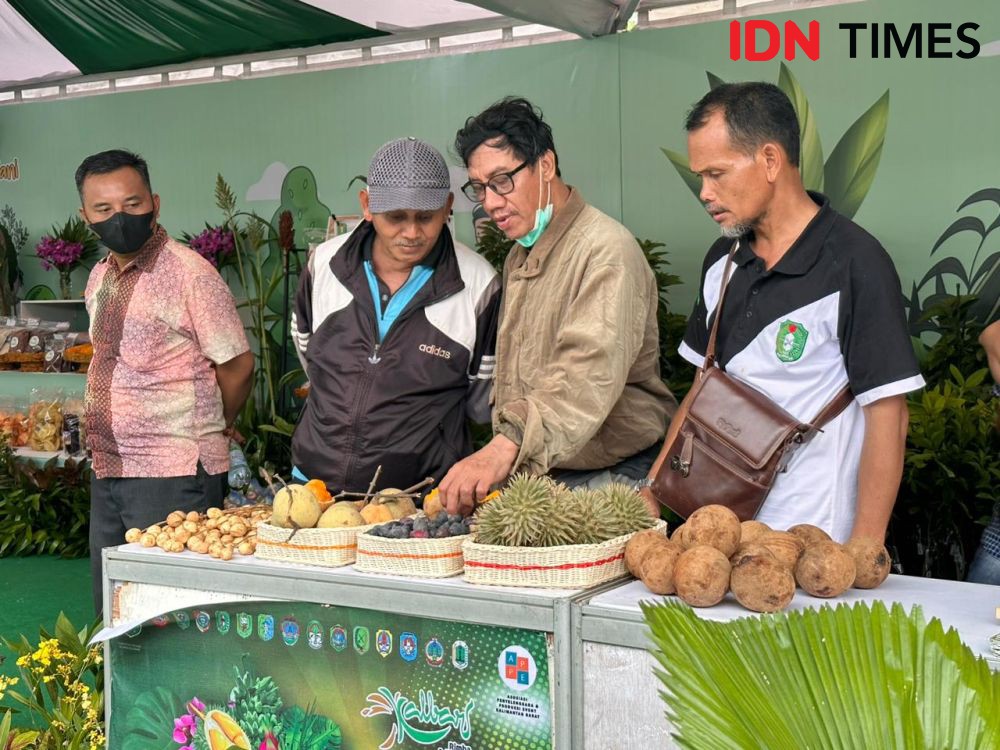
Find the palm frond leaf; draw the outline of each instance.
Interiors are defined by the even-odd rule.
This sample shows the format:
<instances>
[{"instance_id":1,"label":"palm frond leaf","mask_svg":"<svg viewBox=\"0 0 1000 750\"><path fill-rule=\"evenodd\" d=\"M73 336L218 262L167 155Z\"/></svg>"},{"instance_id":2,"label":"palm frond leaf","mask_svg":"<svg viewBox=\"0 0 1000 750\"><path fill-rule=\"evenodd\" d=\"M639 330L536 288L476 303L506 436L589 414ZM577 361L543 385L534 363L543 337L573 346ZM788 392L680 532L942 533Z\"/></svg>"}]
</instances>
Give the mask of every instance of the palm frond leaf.
<instances>
[{"instance_id":1,"label":"palm frond leaf","mask_svg":"<svg viewBox=\"0 0 1000 750\"><path fill-rule=\"evenodd\" d=\"M899 603L888 609L883 603L836 606L723 622L704 621L679 601L641 605L650 630L667 712L679 748L798 750L802 748L838 748L843 750L1000 747L1000 675L992 672L984 659L975 657L953 629L945 630L938 619L926 624L918 607L907 613Z\"/></svg>"}]
</instances>

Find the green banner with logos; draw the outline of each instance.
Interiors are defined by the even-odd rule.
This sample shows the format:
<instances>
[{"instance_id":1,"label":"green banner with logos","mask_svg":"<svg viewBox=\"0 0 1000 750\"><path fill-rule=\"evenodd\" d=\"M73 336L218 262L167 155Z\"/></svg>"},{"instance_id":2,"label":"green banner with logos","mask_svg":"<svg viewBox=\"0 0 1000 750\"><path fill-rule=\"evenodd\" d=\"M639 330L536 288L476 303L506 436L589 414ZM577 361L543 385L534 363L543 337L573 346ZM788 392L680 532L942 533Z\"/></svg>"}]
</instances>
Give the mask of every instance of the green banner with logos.
<instances>
[{"instance_id":1,"label":"green banner with logos","mask_svg":"<svg viewBox=\"0 0 1000 750\"><path fill-rule=\"evenodd\" d=\"M406 616L345 607L287 602L243 602L164 613L110 643L111 711L108 746L121 750L388 750L395 748L447 750L547 750L552 747L552 716L549 681L550 656L545 633Z\"/></svg>"}]
</instances>

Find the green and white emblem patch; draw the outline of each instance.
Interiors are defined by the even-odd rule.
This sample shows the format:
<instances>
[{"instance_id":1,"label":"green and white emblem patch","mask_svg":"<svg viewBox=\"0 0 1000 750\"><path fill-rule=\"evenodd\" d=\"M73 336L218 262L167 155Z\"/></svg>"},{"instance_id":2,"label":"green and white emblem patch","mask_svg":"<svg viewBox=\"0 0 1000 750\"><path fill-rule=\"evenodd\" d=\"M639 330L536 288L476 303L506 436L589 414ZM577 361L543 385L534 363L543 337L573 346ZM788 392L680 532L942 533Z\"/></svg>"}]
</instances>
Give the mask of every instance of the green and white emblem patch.
<instances>
[{"instance_id":1,"label":"green and white emblem patch","mask_svg":"<svg viewBox=\"0 0 1000 750\"><path fill-rule=\"evenodd\" d=\"M803 354L809 333L807 329L800 323L789 320L785 320L781 323L776 340L775 354L781 362L791 362L799 360Z\"/></svg>"}]
</instances>

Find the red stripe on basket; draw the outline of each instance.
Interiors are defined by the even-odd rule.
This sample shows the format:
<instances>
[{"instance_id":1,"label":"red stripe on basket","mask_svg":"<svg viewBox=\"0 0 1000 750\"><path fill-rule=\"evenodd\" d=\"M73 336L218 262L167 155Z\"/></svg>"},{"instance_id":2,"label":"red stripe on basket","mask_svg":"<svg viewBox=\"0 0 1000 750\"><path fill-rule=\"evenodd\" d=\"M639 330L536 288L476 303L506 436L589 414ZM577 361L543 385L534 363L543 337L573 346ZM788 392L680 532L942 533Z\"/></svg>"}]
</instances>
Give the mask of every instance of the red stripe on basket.
<instances>
[{"instance_id":1,"label":"red stripe on basket","mask_svg":"<svg viewBox=\"0 0 1000 750\"><path fill-rule=\"evenodd\" d=\"M467 559L465 561L465 566L470 567L479 567L496 569L528 571L529 570L560 570L575 569L595 567L608 564L624 558L624 552L622 554L588 563L568 563L552 566L504 564L488 563Z\"/></svg>"}]
</instances>

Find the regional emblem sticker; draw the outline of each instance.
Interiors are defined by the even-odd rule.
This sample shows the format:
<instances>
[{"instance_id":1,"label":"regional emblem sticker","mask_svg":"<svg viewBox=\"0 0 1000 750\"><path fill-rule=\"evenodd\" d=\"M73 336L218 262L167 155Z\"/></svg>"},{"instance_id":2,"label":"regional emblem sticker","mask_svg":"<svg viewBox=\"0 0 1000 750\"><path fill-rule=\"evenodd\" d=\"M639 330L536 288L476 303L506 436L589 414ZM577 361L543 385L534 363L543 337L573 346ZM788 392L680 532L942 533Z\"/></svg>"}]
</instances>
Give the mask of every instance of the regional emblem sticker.
<instances>
[{"instance_id":1,"label":"regional emblem sticker","mask_svg":"<svg viewBox=\"0 0 1000 750\"><path fill-rule=\"evenodd\" d=\"M173 614L174 619L178 627L182 630L186 630L190 625L190 615L185 611L175 611Z\"/></svg>"},{"instance_id":2,"label":"regional emblem sticker","mask_svg":"<svg viewBox=\"0 0 1000 750\"><path fill-rule=\"evenodd\" d=\"M469 665L469 648L466 642L459 640L452 643L452 663L455 668L459 670L465 670Z\"/></svg>"},{"instance_id":3,"label":"regional emblem sticker","mask_svg":"<svg viewBox=\"0 0 1000 750\"><path fill-rule=\"evenodd\" d=\"M211 628L212 618L210 613L202 610L194 611L194 620L197 630L202 633L206 632Z\"/></svg>"},{"instance_id":4,"label":"regional emblem sticker","mask_svg":"<svg viewBox=\"0 0 1000 750\"><path fill-rule=\"evenodd\" d=\"M429 640L425 648L425 657L428 664L432 667L440 667L444 662L445 654L445 650L441 641L436 637Z\"/></svg>"},{"instance_id":5,"label":"regional emblem sticker","mask_svg":"<svg viewBox=\"0 0 1000 750\"><path fill-rule=\"evenodd\" d=\"M157 627L164 627L170 624L170 615L161 615L156 617L151 620L151 624Z\"/></svg>"},{"instance_id":6,"label":"regional emblem sticker","mask_svg":"<svg viewBox=\"0 0 1000 750\"><path fill-rule=\"evenodd\" d=\"M353 631L353 645L356 652L360 655L367 653L370 647L370 634L368 628L363 626L356 626Z\"/></svg>"},{"instance_id":7,"label":"regional emblem sticker","mask_svg":"<svg viewBox=\"0 0 1000 750\"><path fill-rule=\"evenodd\" d=\"M379 629L376 633L376 648L379 654L384 658L388 656L392 651L392 636L391 632L385 629Z\"/></svg>"},{"instance_id":8,"label":"regional emblem sticker","mask_svg":"<svg viewBox=\"0 0 1000 750\"><path fill-rule=\"evenodd\" d=\"M800 359L804 351L809 332L802 324L789 320L785 320L781 324L777 333L775 351L777 358L783 362L793 362Z\"/></svg>"},{"instance_id":9,"label":"regional emblem sticker","mask_svg":"<svg viewBox=\"0 0 1000 750\"><path fill-rule=\"evenodd\" d=\"M418 640L416 635L411 632L403 632L399 638L399 653L401 658L407 662L412 662L416 660L418 653Z\"/></svg>"},{"instance_id":10,"label":"regional emblem sticker","mask_svg":"<svg viewBox=\"0 0 1000 750\"><path fill-rule=\"evenodd\" d=\"M231 618L229 613L225 611L216 611L216 630L222 635L227 635L231 628Z\"/></svg>"},{"instance_id":11,"label":"regional emblem sticker","mask_svg":"<svg viewBox=\"0 0 1000 750\"><path fill-rule=\"evenodd\" d=\"M272 640L275 634L275 622L273 616L266 614L260 614L258 617L258 636L263 641L268 641Z\"/></svg>"},{"instance_id":12,"label":"regional emblem sticker","mask_svg":"<svg viewBox=\"0 0 1000 750\"><path fill-rule=\"evenodd\" d=\"M315 650L321 649L323 645L323 631L322 627L318 621L314 620L309 622L306 633L307 633L307 640L309 647Z\"/></svg>"},{"instance_id":13,"label":"regional emblem sticker","mask_svg":"<svg viewBox=\"0 0 1000 750\"><path fill-rule=\"evenodd\" d=\"M298 642L300 633L300 626L294 618L290 617L286 617L281 622L280 627L282 639L286 646L293 646Z\"/></svg>"},{"instance_id":14,"label":"regional emblem sticker","mask_svg":"<svg viewBox=\"0 0 1000 750\"><path fill-rule=\"evenodd\" d=\"M347 643L347 635L346 630L340 625L330 628L330 646L337 652L342 652L345 650Z\"/></svg>"},{"instance_id":15,"label":"regional emblem sticker","mask_svg":"<svg viewBox=\"0 0 1000 750\"><path fill-rule=\"evenodd\" d=\"M236 631L239 636L244 639L249 638L253 631L253 618L249 613L241 612L237 614Z\"/></svg>"}]
</instances>

